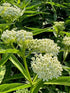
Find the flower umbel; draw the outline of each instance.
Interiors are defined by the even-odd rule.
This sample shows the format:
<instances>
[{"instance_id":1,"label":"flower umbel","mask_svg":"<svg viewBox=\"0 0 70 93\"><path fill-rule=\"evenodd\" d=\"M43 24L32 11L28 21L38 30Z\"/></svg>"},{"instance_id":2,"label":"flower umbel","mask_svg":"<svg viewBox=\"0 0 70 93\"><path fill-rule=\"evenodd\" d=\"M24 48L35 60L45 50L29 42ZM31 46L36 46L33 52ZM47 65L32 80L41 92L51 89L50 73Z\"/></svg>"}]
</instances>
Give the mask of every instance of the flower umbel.
<instances>
[{"instance_id":1,"label":"flower umbel","mask_svg":"<svg viewBox=\"0 0 70 93\"><path fill-rule=\"evenodd\" d=\"M4 31L1 37L1 39L5 42L3 43L11 44L9 43L14 43L14 42L18 44L19 46L23 46L23 44L25 41L33 39L33 34L30 32L26 32L25 30L21 30L17 31L13 30L9 31L10 30L5 30L7 31Z\"/></svg>"},{"instance_id":2,"label":"flower umbel","mask_svg":"<svg viewBox=\"0 0 70 93\"><path fill-rule=\"evenodd\" d=\"M63 31L65 29L64 24L64 22L62 21L58 21L60 22L54 22L54 24L53 28L58 31Z\"/></svg>"},{"instance_id":3,"label":"flower umbel","mask_svg":"<svg viewBox=\"0 0 70 93\"><path fill-rule=\"evenodd\" d=\"M16 34L17 32L13 30L9 31L10 30L5 30L7 31L4 31L1 37L1 38L4 42L5 43L9 43L7 44L15 42L16 38Z\"/></svg>"},{"instance_id":4,"label":"flower umbel","mask_svg":"<svg viewBox=\"0 0 70 93\"><path fill-rule=\"evenodd\" d=\"M63 39L62 43L67 46L70 46L70 37L65 36Z\"/></svg>"},{"instance_id":5,"label":"flower umbel","mask_svg":"<svg viewBox=\"0 0 70 93\"><path fill-rule=\"evenodd\" d=\"M33 39L33 35L32 32L28 32L24 30L19 30L18 32L17 30L16 38L17 42L21 47L24 41Z\"/></svg>"},{"instance_id":6,"label":"flower umbel","mask_svg":"<svg viewBox=\"0 0 70 93\"><path fill-rule=\"evenodd\" d=\"M12 21L15 20L16 17L20 15L22 11L21 10L21 9L16 6L13 6L9 3L3 3L0 7L0 16L4 19L8 21Z\"/></svg>"},{"instance_id":7,"label":"flower umbel","mask_svg":"<svg viewBox=\"0 0 70 93\"><path fill-rule=\"evenodd\" d=\"M57 55L59 51L60 47L59 48L55 42L54 44L54 41L50 39L33 39L28 42L30 43L27 43L27 46L29 50L33 50L34 52L41 53L52 53L53 55Z\"/></svg>"},{"instance_id":8,"label":"flower umbel","mask_svg":"<svg viewBox=\"0 0 70 93\"><path fill-rule=\"evenodd\" d=\"M60 76L62 72L62 67L60 63L57 58L57 57L54 56L54 58L52 54L45 54L43 57L42 54L38 54L40 55L36 54L35 57L32 57L32 61L31 65L34 72L35 73L39 76L37 77L44 80L42 81L48 81L50 79L56 78Z\"/></svg>"}]
</instances>

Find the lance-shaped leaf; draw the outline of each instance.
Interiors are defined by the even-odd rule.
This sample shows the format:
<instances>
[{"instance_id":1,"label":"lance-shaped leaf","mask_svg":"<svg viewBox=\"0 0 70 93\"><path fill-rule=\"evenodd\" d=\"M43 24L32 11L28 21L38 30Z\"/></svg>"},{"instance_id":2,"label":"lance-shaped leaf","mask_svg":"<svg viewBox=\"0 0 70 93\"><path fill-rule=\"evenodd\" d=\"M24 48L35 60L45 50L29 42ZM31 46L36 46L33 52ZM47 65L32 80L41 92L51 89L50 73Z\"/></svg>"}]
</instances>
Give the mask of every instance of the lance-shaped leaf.
<instances>
[{"instance_id":1,"label":"lance-shaped leaf","mask_svg":"<svg viewBox=\"0 0 70 93\"><path fill-rule=\"evenodd\" d=\"M12 83L10 84L4 84L0 85L0 93L7 93L20 89L32 87L31 86L30 84L17 83Z\"/></svg>"},{"instance_id":2,"label":"lance-shaped leaf","mask_svg":"<svg viewBox=\"0 0 70 93\"><path fill-rule=\"evenodd\" d=\"M0 53L18 53L19 51L20 50L14 49L0 49Z\"/></svg>"},{"instance_id":3,"label":"lance-shaped leaf","mask_svg":"<svg viewBox=\"0 0 70 93\"><path fill-rule=\"evenodd\" d=\"M12 54L5 54L4 56L0 61L0 66L4 65L7 61L11 55Z\"/></svg>"},{"instance_id":4,"label":"lance-shaped leaf","mask_svg":"<svg viewBox=\"0 0 70 93\"><path fill-rule=\"evenodd\" d=\"M4 77L6 69L5 66L1 66L0 69L0 83L1 83Z\"/></svg>"},{"instance_id":5,"label":"lance-shaped leaf","mask_svg":"<svg viewBox=\"0 0 70 93\"><path fill-rule=\"evenodd\" d=\"M43 83L45 84L51 84L55 85L53 84L58 85L63 85L70 86L70 76L64 76L60 77L56 79L51 80L46 82Z\"/></svg>"},{"instance_id":6,"label":"lance-shaped leaf","mask_svg":"<svg viewBox=\"0 0 70 93\"><path fill-rule=\"evenodd\" d=\"M26 72L26 71L23 66L16 57L12 54L10 58L9 59L19 70L24 76L27 80L29 80L28 77L27 73Z\"/></svg>"},{"instance_id":7,"label":"lance-shaped leaf","mask_svg":"<svg viewBox=\"0 0 70 93\"><path fill-rule=\"evenodd\" d=\"M40 78L36 83L36 85L35 83L33 87L31 87L31 89L30 93L38 93L38 92L41 86L42 87L43 86L43 82Z\"/></svg>"}]
</instances>

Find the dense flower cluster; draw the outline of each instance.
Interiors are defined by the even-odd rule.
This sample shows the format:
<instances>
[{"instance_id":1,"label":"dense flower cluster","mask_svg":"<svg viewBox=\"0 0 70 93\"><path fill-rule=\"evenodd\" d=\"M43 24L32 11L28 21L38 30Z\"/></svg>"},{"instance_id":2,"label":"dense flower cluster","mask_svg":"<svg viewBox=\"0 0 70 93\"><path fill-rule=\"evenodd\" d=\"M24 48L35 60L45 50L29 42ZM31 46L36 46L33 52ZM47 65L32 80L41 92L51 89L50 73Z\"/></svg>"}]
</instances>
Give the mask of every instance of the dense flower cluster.
<instances>
[{"instance_id":1,"label":"dense flower cluster","mask_svg":"<svg viewBox=\"0 0 70 93\"><path fill-rule=\"evenodd\" d=\"M54 30L53 33L55 36L56 38L58 36L59 32L64 30L65 29L64 24L64 22L62 21L58 21L60 22L54 22L53 29ZM60 35L59 36L60 38Z\"/></svg>"},{"instance_id":2,"label":"dense flower cluster","mask_svg":"<svg viewBox=\"0 0 70 93\"><path fill-rule=\"evenodd\" d=\"M63 42L62 43L67 46L70 46L70 37L65 36L63 39Z\"/></svg>"},{"instance_id":3,"label":"dense flower cluster","mask_svg":"<svg viewBox=\"0 0 70 93\"><path fill-rule=\"evenodd\" d=\"M33 39L33 35L32 32L27 32L23 30L19 30L21 31L17 31L16 38L19 45L22 46L22 45L24 41Z\"/></svg>"},{"instance_id":4,"label":"dense flower cluster","mask_svg":"<svg viewBox=\"0 0 70 93\"><path fill-rule=\"evenodd\" d=\"M35 57L32 57L32 61L31 65L34 72L35 73L39 76L37 77L44 80L42 81L48 81L49 79L56 78L60 76L62 71L62 67L60 63L57 58L58 57L53 57L53 55L51 54L45 54L43 57L42 54L38 54L40 55L36 54Z\"/></svg>"},{"instance_id":5,"label":"dense flower cluster","mask_svg":"<svg viewBox=\"0 0 70 93\"><path fill-rule=\"evenodd\" d=\"M11 31L7 30L5 31L4 31L1 37L1 38L4 42L5 43L11 43L15 42L16 38L16 31L12 30Z\"/></svg>"},{"instance_id":6,"label":"dense flower cluster","mask_svg":"<svg viewBox=\"0 0 70 93\"><path fill-rule=\"evenodd\" d=\"M21 9L16 6L12 6L11 4L7 3L3 3L0 7L0 16L7 20L7 21L11 21L15 19L19 14L20 16L21 10Z\"/></svg>"},{"instance_id":7,"label":"dense flower cluster","mask_svg":"<svg viewBox=\"0 0 70 93\"><path fill-rule=\"evenodd\" d=\"M33 35L32 32L27 32L23 30L16 31L14 30L8 31L10 30L5 30L7 31L4 31L1 37L2 40L6 43L13 43L13 42L17 43L22 49L24 45L25 47L23 48L26 48L30 51L31 50L35 53L35 57L32 58L32 62L31 65L34 72L37 73L38 77L39 78L43 79L44 82L45 80L48 81L50 79L59 77L61 75L62 69L61 65L56 56L58 54L60 47L59 48L55 42L54 44L54 41L50 39L33 39ZM42 54L37 55L39 54L36 53L45 53L43 57ZM25 93L24 91L23 93Z\"/></svg>"},{"instance_id":8,"label":"dense flower cluster","mask_svg":"<svg viewBox=\"0 0 70 93\"><path fill-rule=\"evenodd\" d=\"M60 21L58 22L54 22L54 24L53 28L58 31L63 31L65 29L64 24L64 22Z\"/></svg>"},{"instance_id":9,"label":"dense flower cluster","mask_svg":"<svg viewBox=\"0 0 70 93\"><path fill-rule=\"evenodd\" d=\"M5 31L4 31L1 37L2 40L6 43L10 43L17 42L17 43L22 45L25 40L29 39L33 39L33 36L31 32L27 32L23 30L16 31L12 30L11 31L7 30Z\"/></svg>"},{"instance_id":10,"label":"dense flower cluster","mask_svg":"<svg viewBox=\"0 0 70 93\"><path fill-rule=\"evenodd\" d=\"M29 93L31 92L27 90L29 89L20 89L15 92L13 93Z\"/></svg>"},{"instance_id":11,"label":"dense flower cluster","mask_svg":"<svg viewBox=\"0 0 70 93\"><path fill-rule=\"evenodd\" d=\"M59 51L60 47L59 48L55 42L54 44L54 41L50 39L34 39L30 40L30 41L31 42L27 43L27 46L29 50L33 50L34 52L43 53L52 53L53 55L57 55Z\"/></svg>"}]
</instances>

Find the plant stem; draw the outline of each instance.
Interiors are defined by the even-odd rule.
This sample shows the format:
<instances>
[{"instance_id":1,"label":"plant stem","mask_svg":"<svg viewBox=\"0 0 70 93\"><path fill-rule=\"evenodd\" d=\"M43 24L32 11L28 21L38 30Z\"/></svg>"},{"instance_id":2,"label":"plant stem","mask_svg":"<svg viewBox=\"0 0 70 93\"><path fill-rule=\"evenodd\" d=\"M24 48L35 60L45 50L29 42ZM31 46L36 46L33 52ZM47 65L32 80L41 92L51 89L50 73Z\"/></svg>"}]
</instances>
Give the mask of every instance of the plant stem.
<instances>
[{"instance_id":1,"label":"plant stem","mask_svg":"<svg viewBox=\"0 0 70 93\"><path fill-rule=\"evenodd\" d=\"M20 0L18 0L17 4L20 4Z\"/></svg>"},{"instance_id":2,"label":"plant stem","mask_svg":"<svg viewBox=\"0 0 70 93\"><path fill-rule=\"evenodd\" d=\"M26 54L26 59L29 55L30 57L30 55L32 52L32 51L31 49L28 54L27 56Z\"/></svg>"},{"instance_id":3,"label":"plant stem","mask_svg":"<svg viewBox=\"0 0 70 93\"><path fill-rule=\"evenodd\" d=\"M25 47L23 48L23 52L22 56L25 68L28 75L29 80L32 86L32 82L30 74L28 68L26 60L25 51Z\"/></svg>"},{"instance_id":4,"label":"plant stem","mask_svg":"<svg viewBox=\"0 0 70 93\"><path fill-rule=\"evenodd\" d=\"M38 75L36 75L33 80L34 83L35 81L38 77Z\"/></svg>"},{"instance_id":5,"label":"plant stem","mask_svg":"<svg viewBox=\"0 0 70 93\"><path fill-rule=\"evenodd\" d=\"M32 83L32 82L30 74L28 68L26 61L26 57L24 55L23 59L25 68L29 78L31 85Z\"/></svg>"}]
</instances>

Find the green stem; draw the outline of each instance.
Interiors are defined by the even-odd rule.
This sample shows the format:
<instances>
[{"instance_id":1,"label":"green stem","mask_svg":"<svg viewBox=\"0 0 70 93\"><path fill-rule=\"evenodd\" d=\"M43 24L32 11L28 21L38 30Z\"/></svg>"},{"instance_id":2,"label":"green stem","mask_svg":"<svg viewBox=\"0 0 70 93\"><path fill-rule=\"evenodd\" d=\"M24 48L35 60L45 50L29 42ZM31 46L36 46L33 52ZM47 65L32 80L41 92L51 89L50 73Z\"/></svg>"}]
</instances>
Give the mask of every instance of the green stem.
<instances>
[{"instance_id":1,"label":"green stem","mask_svg":"<svg viewBox=\"0 0 70 93\"><path fill-rule=\"evenodd\" d=\"M54 7L52 3L52 0L50 0L52 8L53 8L54 14L54 21L58 20L57 19L56 9Z\"/></svg>"},{"instance_id":2,"label":"green stem","mask_svg":"<svg viewBox=\"0 0 70 93\"><path fill-rule=\"evenodd\" d=\"M18 0L18 2L16 3L20 4L20 0Z\"/></svg>"},{"instance_id":3,"label":"green stem","mask_svg":"<svg viewBox=\"0 0 70 93\"><path fill-rule=\"evenodd\" d=\"M31 49L28 54L27 56L26 54L26 59L29 55L30 57L30 55L32 52L32 51Z\"/></svg>"},{"instance_id":4,"label":"green stem","mask_svg":"<svg viewBox=\"0 0 70 93\"><path fill-rule=\"evenodd\" d=\"M25 48L23 48L23 52L22 56L25 68L28 75L29 80L32 86L32 82L30 74L28 68L26 60L25 52Z\"/></svg>"},{"instance_id":5,"label":"green stem","mask_svg":"<svg viewBox=\"0 0 70 93\"><path fill-rule=\"evenodd\" d=\"M38 75L36 75L33 80L34 83L38 77Z\"/></svg>"},{"instance_id":6,"label":"green stem","mask_svg":"<svg viewBox=\"0 0 70 93\"><path fill-rule=\"evenodd\" d=\"M32 82L30 74L28 68L26 61L26 57L24 55L23 59L25 67L27 73L31 84L32 84Z\"/></svg>"},{"instance_id":7,"label":"green stem","mask_svg":"<svg viewBox=\"0 0 70 93\"><path fill-rule=\"evenodd\" d=\"M15 49L14 45L13 44L12 42L11 44L12 48Z\"/></svg>"}]
</instances>

